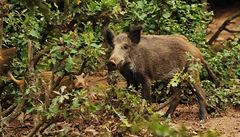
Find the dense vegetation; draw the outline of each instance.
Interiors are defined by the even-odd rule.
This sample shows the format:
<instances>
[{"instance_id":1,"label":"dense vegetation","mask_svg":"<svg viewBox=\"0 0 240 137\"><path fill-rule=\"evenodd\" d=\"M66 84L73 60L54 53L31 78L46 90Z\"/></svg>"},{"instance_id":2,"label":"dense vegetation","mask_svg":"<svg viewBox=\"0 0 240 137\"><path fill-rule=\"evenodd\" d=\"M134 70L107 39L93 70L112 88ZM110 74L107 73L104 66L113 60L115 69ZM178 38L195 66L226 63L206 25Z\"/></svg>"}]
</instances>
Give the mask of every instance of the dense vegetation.
<instances>
[{"instance_id":1,"label":"dense vegetation","mask_svg":"<svg viewBox=\"0 0 240 137\"><path fill-rule=\"evenodd\" d=\"M205 41L207 26L211 20L212 13L205 10L204 5L198 1L178 0L98 0L92 1L88 0L6 0L1 2L2 6L2 12L0 17L3 19L3 37L0 37L3 42L2 47L4 48L17 47L17 55L13 58L11 70L13 75L19 79L25 78L25 83L23 88L19 88L10 80L5 76L1 76L1 92L0 96L2 109L1 118L1 126L0 130L5 134L13 134L3 127L21 119L15 119L21 114L23 118L31 114L31 119L35 118L28 127L29 131L22 133L32 137L34 134L55 135L88 135L89 133L104 136L108 136L112 135L121 136L134 134L139 135L178 136L176 135L190 136L184 127L178 130L170 128L160 114L153 111L153 107L140 97L137 92L131 91L126 92L122 89L105 85L84 88L79 90L71 89L67 92L62 88L58 86L63 78L74 74L77 75L84 73L89 74L94 74L105 69L105 61L108 56L108 50L102 43L103 39L102 34L103 27L109 27L117 32L121 32L128 29L132 26L139 24L144 25L144 33L151 34L181 34L185 36L196 46L200 48L206 58L219 79L220 83L220 87L216 88L214 84L208 80L207 74L204 69L202 75L202 83L206 91L208 97L209 111L215 114L220 111L229 106L240 107L240 83L239 79L240 75L240 40L237 34L235 39L224 43L224 49L220 52L214 52L211 48L212 45L207 45ZM53 71L53 78L49 78L51 82L47 82L41 79L38 73L46 71ZM29 61L29 47L33 46L33 59ZM54 97L47 98L50 91L56 94ZM66 121L65 127L56 123ZM209 132L208 135L213 137L213 133ZM75 123L68 126L67 123Z\"/></svg>"}]
</instances>

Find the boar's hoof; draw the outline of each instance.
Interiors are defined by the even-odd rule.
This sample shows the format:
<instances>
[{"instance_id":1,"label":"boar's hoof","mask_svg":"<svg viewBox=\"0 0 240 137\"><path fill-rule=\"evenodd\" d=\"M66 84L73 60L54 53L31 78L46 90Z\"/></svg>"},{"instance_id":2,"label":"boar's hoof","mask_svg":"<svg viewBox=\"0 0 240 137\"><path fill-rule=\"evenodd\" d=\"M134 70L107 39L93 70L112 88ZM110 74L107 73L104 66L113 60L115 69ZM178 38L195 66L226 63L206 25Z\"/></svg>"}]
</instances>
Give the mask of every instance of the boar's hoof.
<instances>
[{"instance_id":1,"label":"boar's hoof","mask_svg":"<svg viewBox=\"0 0 240 137\"><path fill-rule=\"evenodd\" d=\"M202 120L199 121L200 124L204 124L206 122L204 119Z\"/></svg>"}]
</instances>

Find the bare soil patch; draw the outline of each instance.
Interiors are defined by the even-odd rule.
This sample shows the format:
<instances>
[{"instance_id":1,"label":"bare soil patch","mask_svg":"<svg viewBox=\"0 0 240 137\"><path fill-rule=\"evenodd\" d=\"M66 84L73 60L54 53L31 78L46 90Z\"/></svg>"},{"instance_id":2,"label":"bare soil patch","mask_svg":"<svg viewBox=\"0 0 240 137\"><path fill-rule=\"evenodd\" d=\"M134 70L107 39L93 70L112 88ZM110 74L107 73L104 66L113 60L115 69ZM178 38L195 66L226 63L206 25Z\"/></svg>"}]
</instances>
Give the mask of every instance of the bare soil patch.
<instances>
[{"instance_id":1,"label":"bare soil patch","mask_svg":"<svg viewBox=\"0 0 240 137\"><path fill-rule=\"evenodd\" d=\"M194 104L195 105L186 106L188 105L180 104L176 110L175 115L172 120L171 125L176 128L180 128L183 124L192 134L198 134L196 133L208 130L212 130L216 131L223 137L240 137L240 111L233 108L229 108L219 116L215 117L211 116L209 116L205 123L200 123L199 119L198 118L198 105Z\"/></svg>"}]
</instances>

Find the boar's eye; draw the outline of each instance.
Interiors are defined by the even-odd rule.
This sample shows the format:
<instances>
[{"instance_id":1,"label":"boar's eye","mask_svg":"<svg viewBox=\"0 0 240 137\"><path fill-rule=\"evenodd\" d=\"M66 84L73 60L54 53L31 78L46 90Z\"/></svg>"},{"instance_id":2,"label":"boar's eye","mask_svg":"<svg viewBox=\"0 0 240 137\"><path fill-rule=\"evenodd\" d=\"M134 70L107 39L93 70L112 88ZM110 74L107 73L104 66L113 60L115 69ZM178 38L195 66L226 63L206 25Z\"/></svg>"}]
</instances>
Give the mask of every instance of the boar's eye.
<instances>
[{"instance_id":1,"label":"boar's eye","mask_svg":"<svg viewBox=\"0 0 240 137\"><path fill-rule=\"evenodd\" d=\"M124 44L122 48L126 50L130 47L126 44Z\"/></svg>"}]
</instances>

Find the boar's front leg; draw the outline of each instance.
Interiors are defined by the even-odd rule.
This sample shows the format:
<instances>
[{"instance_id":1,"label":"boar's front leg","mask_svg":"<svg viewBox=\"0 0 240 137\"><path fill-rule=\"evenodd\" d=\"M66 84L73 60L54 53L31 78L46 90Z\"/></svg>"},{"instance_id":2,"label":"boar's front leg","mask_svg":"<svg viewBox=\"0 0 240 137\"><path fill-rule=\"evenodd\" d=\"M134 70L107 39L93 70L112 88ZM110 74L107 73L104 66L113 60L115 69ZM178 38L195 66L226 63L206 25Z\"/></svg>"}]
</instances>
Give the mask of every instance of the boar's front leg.
<instances>
[{"instance_id":1,"label":"boar's front leg","mask_svg":"<svg viewBox=\"0 0 240 137\"><path fill-rule=\"evenodd\" d=\"M141 84L142 84L142 97L147 100L151 102L151 80L148 78L144 78Z\"/></svg>"},{"instance_id":2,"label":"boar's front leg","mask_svg":"<svg viewBox=\"0 0 240 137\"><path fill-rule=\"evenodd\" d=\"M132 86L133 86L135 90L137 90L138 92L139 88L139 83L135 82L131 82L127 80L127 87L125 88L129 89L131 85Z\"/></svg>"}]
</instances>

